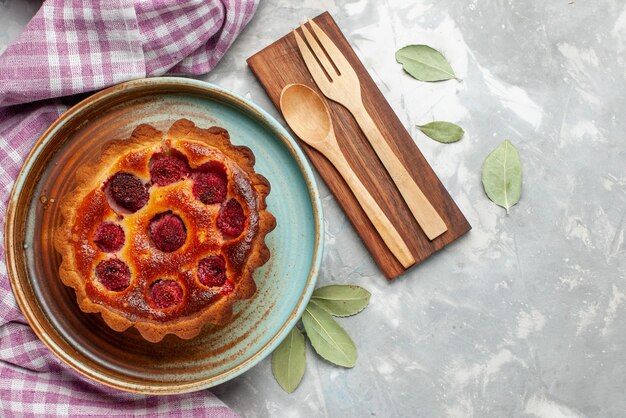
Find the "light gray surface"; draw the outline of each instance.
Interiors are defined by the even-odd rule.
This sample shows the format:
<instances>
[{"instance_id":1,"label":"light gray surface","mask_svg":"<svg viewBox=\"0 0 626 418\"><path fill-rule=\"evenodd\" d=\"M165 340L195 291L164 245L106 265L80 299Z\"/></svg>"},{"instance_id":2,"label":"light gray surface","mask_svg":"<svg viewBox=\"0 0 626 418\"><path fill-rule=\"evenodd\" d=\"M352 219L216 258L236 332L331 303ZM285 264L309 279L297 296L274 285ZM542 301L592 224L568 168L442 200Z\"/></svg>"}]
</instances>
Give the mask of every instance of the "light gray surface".
<instances>
[{"instance_id":1,"label":"light gray surface","mask_svg":"<svg viewBox=\"0 0 626 418\"><path fill-rule=\"evenodd\" d=\"M401 1L264 0L250 25L216 69L203 79L233 90L253 100L274 115L279 116L246 65L245 59L305 20L329 9L430 163L474 228L469 234L391 284L386 282L323 183L326 245L320 284L356 283L372 291L371 306L358 316L340 320L357 344L360 358L352 371L335 367L316 357L309 348L306 375L294 395L284 394L271 377L269 358L236 380L213 389L222 400L246 417L330 416L335 417L393 416L624 416L626 412L626 272L624 235L626 228L626 116L626 5L622 0L572 1L565 0ZM520 150L525 175L522 199L509 215L486 199L479 179L483 157L504 139L510 139ZM411 79L394 60L394 51L408 43L426 43L443 51L463 81L428 84ZM458 144L442 145L423 137L414 126L437 118L462 124L467 134ZM18 15L29 14L0 0L0 44L14 34Z\"/></svg>"}]
</instances>

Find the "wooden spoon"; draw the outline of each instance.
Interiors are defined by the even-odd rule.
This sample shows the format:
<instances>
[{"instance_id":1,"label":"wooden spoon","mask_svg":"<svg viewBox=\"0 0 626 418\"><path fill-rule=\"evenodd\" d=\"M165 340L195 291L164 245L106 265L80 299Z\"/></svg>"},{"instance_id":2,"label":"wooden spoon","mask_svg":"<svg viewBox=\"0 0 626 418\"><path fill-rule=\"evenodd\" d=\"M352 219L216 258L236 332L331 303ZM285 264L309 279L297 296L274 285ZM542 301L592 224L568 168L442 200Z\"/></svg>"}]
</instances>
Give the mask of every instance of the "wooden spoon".
<instances>
[{"instance_id":1,"label":"wooden spoon","mask_svg":"<svg viewBox=\"0 0 626 418\"><path fill-rule=\"evenodd\" d=\"M352 191L359 203L387 246L405 269L417 262L396 229L370 194L351 168L338 145L332 124L332 120L328 108L320 96L308 86L300 84L290 84L283 88L280 98L280 108L288 124L300 139L320 152L330 161L342 176Z\"/></svg>"}]
</instances>

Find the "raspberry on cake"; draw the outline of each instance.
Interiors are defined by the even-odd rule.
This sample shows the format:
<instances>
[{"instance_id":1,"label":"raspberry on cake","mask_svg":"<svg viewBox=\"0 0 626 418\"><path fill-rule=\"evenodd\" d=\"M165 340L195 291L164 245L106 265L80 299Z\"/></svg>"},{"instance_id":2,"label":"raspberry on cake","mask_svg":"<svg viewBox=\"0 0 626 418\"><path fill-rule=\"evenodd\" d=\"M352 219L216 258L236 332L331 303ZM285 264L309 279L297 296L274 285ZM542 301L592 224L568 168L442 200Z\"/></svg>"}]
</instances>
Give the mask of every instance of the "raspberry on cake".
<instances>
[{"instance_id":1,"label":"raspberry on cake","mask_svg":"<svg viewBox=\"0 0 626 418\"><path fill-rule=\"evenodd\" d=\"M269 182L254 170L254 156L250 148L232 145L227 131L217 127L202 130L184 118L175 122L165 135L148 124L139 125L128 140L115 141L104 150L98 164L84 167L77 175L78 184L62 207L63 223L55 234L55 245L63 259L59 272L62 282L75 290L78 304L83 312L100 312L105 322L114 330L122 331L134 326L147 341L158 342L169 333L186 339L196 336L205 324L225 324L231 319L234 301L251 298L256 289L252 273L271 257L264 238L275 226L275 219L266 209L265 200L270 190Z\"/></svg>"},{"instance_id":2,"label":"raspberry on cake","mask_svg":"<svg viewBox=\"0 0 626 418\"><path fill-rule=\"evenodd\" d=\"M115 252L121 249L124 243L125 239L124 231L121 226L111 222L103 222L98 228L95 235L94 241L97 245L99 249L105 252Z\"/></svg>"},{"instance_id":3,"label":"raspberry on cake","mask_svg":"<svg viewBox=\"0 0 626 418\"><path fill-rule=\"evenodd\" d=\"M160 186L164 186L181 180L189 175L191 171L186 161L175 155L164 154L156 154L152 157L150 165L150 175L152 183Z\"/></svg>"},{"instance_id":4,"label":"raspberry on cake","mask_svg":"<svg viewBox=\"0 0 626 418\"><path fill-rule=\"evenodd\" d=\"M172 252L178 250L184 243L186 239L186 229L181 219L176 215L174 215L170 212L166 212L155 216L150 222L149 227L149 234L152 241L159 250L166 252Z\"/></svg>"},{"instance_id":5,"label":"raspberry on cake","mask_svg":"<svg viewBox=\"0 0 626 418\"><path fill-rule=\"evenodd\" d=\"M143 207L147 203L149 196L146 186L142 183L140 179L130 173L119 171L110 178L105 186L114 202L121 207L131 212L135 212Z\"/></svg>"},{"instance_id":6,"label":"raspberry on cake","mask_svg":"<svg viewBox=\"0 0 626 418\"><path fill-rule=\"evenodd\" d=\"M227 277L226 272L226 263L224 257L220 255L214 255L201 259L198 268L198 277L201 283L207 286L222 286L226 280Z\"/></svg>"}]
</instances>

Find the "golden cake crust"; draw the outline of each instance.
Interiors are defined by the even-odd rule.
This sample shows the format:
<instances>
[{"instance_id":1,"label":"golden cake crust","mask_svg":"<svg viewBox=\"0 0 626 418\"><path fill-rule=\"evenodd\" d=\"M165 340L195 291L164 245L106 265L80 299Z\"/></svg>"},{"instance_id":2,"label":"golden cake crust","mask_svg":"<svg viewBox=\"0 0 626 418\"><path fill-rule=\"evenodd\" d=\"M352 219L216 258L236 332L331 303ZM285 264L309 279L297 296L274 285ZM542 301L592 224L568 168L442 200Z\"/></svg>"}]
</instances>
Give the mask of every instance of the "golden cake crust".
<instances>
[{"instance_id":1,"label":"golden cake crust","mask_svg":"<svg viewBox=\"0 0 626 418\"><path fill-rule=\"evenodd\" d=\"M77 185L61 205L63 222L55 234L55 247L62 257L59 273L63 283L75 290L79 308L85 312L99 312L106 323L117 332L134 326L147 341L157 342L170 333L186 339L196 336L205 324L225 324L232 318L232 308L235 301L252 297L256 290L252 272L269 259L270 253L265 243L265 237L275 226L275 219L266 209L265 200L270 190L270 183L254 170L255 157L249 148L232 145L227 131L217 126L202 130L189 120L182 119L175 122L166 134L146 124L138 125L128 140L114 141L104 149L99 162L82 168L77 174ZM139 209L122 207L112 196L116 196L112 179L119 173L137 178L146 186L147 200ZM221 202L202 201L194 187L206 169L214 166L225 172L226 194ZM155 159L170 156L184 162L189 170L182 179L166 184L159 184L150 176ZM186 235L180 240L160 245L159 229L152 229L164 216L177 218L174 227L181 222ZM225 262L226 281L221 284L201 278L199 266L207 257L220 258ZM104 223L124 232L121 247L100 247L101 229ZM103 281L99 274L111 260L123 266L124 275L130 272L129 282ZM228 211L229 205L237 210Z\"/></svg>"}]
</instances>

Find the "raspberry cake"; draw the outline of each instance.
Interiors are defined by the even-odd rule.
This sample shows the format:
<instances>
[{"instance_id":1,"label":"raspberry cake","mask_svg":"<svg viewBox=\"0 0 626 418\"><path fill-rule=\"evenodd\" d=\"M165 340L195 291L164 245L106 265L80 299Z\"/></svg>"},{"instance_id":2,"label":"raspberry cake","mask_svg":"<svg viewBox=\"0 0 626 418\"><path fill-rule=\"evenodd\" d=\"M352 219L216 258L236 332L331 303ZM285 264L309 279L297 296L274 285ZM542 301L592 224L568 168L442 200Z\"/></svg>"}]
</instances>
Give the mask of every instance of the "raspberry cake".
<instances>
[{"instance_id":1,"label":"raspberry cake","mask_svg":"<svg viewBox=\"0 0 626 418\"><path fill-rule=\"evenodd\" d=\"M55 235L55 244L63 259L59 272L62 282L75 290L79 307L85 312L100 312L105 322L116 331L123 331L134 325L147 341L157 342L170 333L186 339L196 336L204 324L225 324L232 318L232 307L235 300L248 299L256 292L253 271L266 262L271 255L263 239L275 226L275 219L266 209L265 199L271 189L268 181L254 171L254 156L250 148L232 145L226 130L216 127L201 130L188 120L175 121L166 135L148 125L139 125L128 140L116 141L106 148L98 164L82 168L78 174L78 185L62 205L63 223Z\"/></svg>"}]
</instances>

